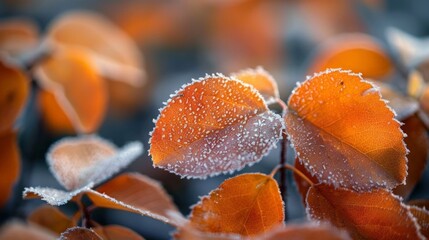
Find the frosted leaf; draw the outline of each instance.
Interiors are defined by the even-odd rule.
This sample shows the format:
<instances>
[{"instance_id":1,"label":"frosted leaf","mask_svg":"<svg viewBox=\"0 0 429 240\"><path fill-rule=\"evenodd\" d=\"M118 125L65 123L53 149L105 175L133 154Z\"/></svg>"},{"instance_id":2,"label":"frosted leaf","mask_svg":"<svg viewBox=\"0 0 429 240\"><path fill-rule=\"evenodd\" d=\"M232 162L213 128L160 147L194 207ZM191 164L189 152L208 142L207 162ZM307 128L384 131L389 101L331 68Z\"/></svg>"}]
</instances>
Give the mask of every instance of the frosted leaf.
<instances>
[{"instance_id":1,"label":"frosted leaf","mask_svg":"<svg viewBox=\"0 0 429 240\"><path fill-rule=\"evenodd\" d=\"M287 131L298 157L308 171L321 182L361 191L365 191L378 187L392 188L404 182L407 174L407 150L403 141L404 135L400 128L400 123L394 119L394 114L381 98L379 92L369 82L362 80L361 76L337 69L332 69L318 74L303 83L295 89L288 102L288 110L285 117Z\"/></svg>"},{"instance_id":2,"label":"frosted leaf","mask_svg":"<svg viewBox=\"0 0 429 240\"><path fill-rule=\"evenodd\" d=\"M143 145L139 142L135 142L129 143L119 150L112 143L93 135L88 136L72 137L64 138L50 147L47 156L47 161L51 171L58 181L68 190L73 190L91 182L97 184L105 180L128 165L140 155L143 151Z\"/></svg>"},{"instance_id":3,"label":"frosted leaf","mask_svg":"<svg viewBox=\"0 0 429 240\"><path fill-rule=\"evenodd\" d=\"M95 206L122 210L132 212L153 218L176 226L180 225L184 218L178 210L169 196L162 187L160 183L145 176L137 173L126 173L128 174L123 174L107 182L95 190L88 190L86 193Z\"/></svg>"},{"instance_id":4,"label":"frosted leaf","mask_svg":"<svg viewBox=\"0 0 429 240\"><path fill-rule=\"evenodd\" d=\"M31 187L25 188L23 194L23 198L27 199L36 198L40 198L48 203L48 204L56 206L64 205L74 197L90 189L94 185L93 183L89 183L88 185L74 191L70 192L60 190L52 188L44 187Z\"/></svg>"},{"instance_id":5,"label":"frosted leaf","mask_svg":"<svg viewBox=\"0 0 429 240\"><path fill-rule=\"evenodd\" d=\"M185 177L201 178L241 169L246 165L259 161L276 143L281 136L283 125L281 117L268 110L267 106L259 93L252 87L237 80L218 75L211 75L185 86L174 95L168 102L166 107L160 111L150 142L151 147L150 152L154 165Z\"/></svg>"},{"instance_id":6,"label":"frosted leaf","mask_svg":"<svg viewBox=\"0 0 429 240\"><path fill-rule=\"evenodd\" d=\"M264 98L267 103L273 103L276 99L280 98L277 83L274 79L272 75L260 66L254 69L249 68L249 69L242 70L236 73L232 73L231 76L243 82L251 85L256 88L259 92Z\"/></svg>"},{"instance_id":7,"label":"frosted leaf","mask_svg":"<svg viewBox=\"0 0 429 240\"><path fill-rule=\"evenodd\" d=\"M61 235L59 239L60 240L102 240L102 239L94 230L86 228L80 227L75 227L67 229L65 232L64 231Z\"/></svg>"}]
</instances>

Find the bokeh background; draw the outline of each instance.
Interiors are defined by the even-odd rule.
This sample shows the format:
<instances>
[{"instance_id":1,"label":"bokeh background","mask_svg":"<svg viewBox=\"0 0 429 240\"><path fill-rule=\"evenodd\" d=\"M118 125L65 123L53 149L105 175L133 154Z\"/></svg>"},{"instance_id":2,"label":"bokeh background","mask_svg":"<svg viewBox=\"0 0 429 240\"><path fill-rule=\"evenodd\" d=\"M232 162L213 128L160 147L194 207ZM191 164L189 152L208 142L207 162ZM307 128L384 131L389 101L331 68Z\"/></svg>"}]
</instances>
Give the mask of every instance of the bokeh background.
<instances>
[{"instance_id":1,"label":"bokeh background","mask_svg":"<svg viewBox=\"0 0 429 240\"><path fill-rule=\"evenodd\" d=\"M387 41L386 32L387 27L395 27L418 37L429 36L429 1L425 0L322 0L143 0L139 1L87 0L1 0L0 5L0 21L8 18L25 17L36 23L41 35L47 30L50 23L63 12L80 9L97 12L114 22L137 43L144 59L142 68L148 73L144 87L127 90L132 99L109 109L98 134L120 146L136 139L145 144L145 153L124 171L137 171L160 181L170 194L182 213L188 215L191 206L199 201L199 196L206 195L230 175L224 175L203 180L182 179L165 171L153 168L148 152L149 133L154 127L152 120L157 118L158 110L173 92L192 79L202 77L207 73L219 72L227 74L244 68L262 66L271 73L277 81L282 99L286 101L296 82L305 80L320 48L343 33L365 33L377 39L379 44L394 62L396 55ZM44 124L34 92L37 86L33 84L33 93L19 121L19 142L22 158L22 173L13 198L1 212L1 224L12 218L24 218L42 202L38 200L21 200L21 193L24 186L45 186L61 188L48 169L45 159L45 153L51 144L65 135L50 131ZM147 239L169 239L173 228L157 221L134 214L112 210L101 209L94 212L94 219L102 224L120 224L131 228ZM301 200L288 174L288 216L292 222L305 221ZM269 173L279 161L279 149L275 149L259 163L240 172L260 172ZM420 183L410 198L429 198L429 188ZM395 67L387 78L397 81L405 77ZM294 152L288 149L288 162L293 162ZM429 175L425 174L422 182L428 182ZM74 206L63 206L65 212Z\"/></svg>"}]
</instances>

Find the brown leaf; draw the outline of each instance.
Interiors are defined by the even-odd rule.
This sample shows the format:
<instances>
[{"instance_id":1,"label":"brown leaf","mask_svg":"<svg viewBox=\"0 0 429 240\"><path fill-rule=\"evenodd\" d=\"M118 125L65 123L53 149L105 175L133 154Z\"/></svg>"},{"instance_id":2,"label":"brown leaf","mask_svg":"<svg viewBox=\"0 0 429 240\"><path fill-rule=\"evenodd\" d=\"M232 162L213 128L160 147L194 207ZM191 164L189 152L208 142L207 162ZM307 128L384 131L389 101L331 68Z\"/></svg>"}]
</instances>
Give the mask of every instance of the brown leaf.
<instances>
[{"instance_id":1,"label":"brown leaf","mask_svg":"<svg viewBox=\"0 0 429 240\"><path fill-rule=\"evenodd\" d=\"M353 239L425 239L419 231L419 227L415 219L411 214L409 208L400 202L402 201L386 189L377 189L370 192L357 192L341 188L336 189L331 186L323 184L320 184L310 187L306 200L307 204L307 212L310 218L317 221L328 221L336 227L347 229Z\"/></svg>"},{"instance_id":2,"label":"brown leaf","mask_svg":"<svg viewBox=\"0 0 429 240\"><path fill-rule=\"evenodd\" d=\"M429 211L424 208L420 208L415 206L410 206L410 210L414 217L416 218L417 222L420 226L420 230L423 235L427 238L429 238Z\"/></svg>"},{"instance_id":3,"label":"brown leaf","mask_svg":"<svg viewBox=\"0 0 429 240\"><path fill-rule=\"evenodd\" d=\"M126 82L132 85L138 86L142 84L145 76L145 72L141 70L142 60L139 49L131 39L116 26L102 16L92 12L86 11L70 11L58 17L49 28L47 39L55 45L64 46L76 46L85 50L96 64L97 72L107 78Z\"/></svg>"},{"instance_id":4,"label":"brown leaf","mask_svg":"<svg viewBox=\"0 0 429 240\"><path fill-rule=\"evenodd\" d=\"M109 181L96 189L96 191L92 190L85 192L92 201L95 206L122 210L132 212L151 217L158 220L175 225L181 225L183 217L168 195L159 183L143 175L136 173L125 173Z\"/></svg>"},{"instance_id":5,"label":"brown leaf","mask_svg":"<svg viewBox=\"0 0 429 240\"><path fill-rule=\"evenodd\" d=\"M0 239L3 240L30 240L28 239L35 240L53 240L57 238L57 236L51 232L35 225L30 224L26 224L15 221L7 223L1 227L0 232Z\"/></svg>"},{"instance_id":6,"label":"brown leaf","mask_svg":"<svg viewBox=\"0 0 429 240\"><path fill-rule=\"evenodd\" d=\"M401 127L407 136L405 140L406 145L410 152L407 156L408 160L408 174L406 180L406 184L397 186L393 191L394 194L402 196L404 198L408 198L411 193L416 185L420 180L423 174L427 164L428 159L429 139L425 126L421 120L416 116L412 116L405 120L403 126Z\"/></svg>"},{"instance_id":7,"label":"brown leaf","mask_svg":"<svg viewBox=\"0 0 429 240\"><path fill-rule=\"evenodd\" d=\"M55 233L59 235L63 232L72 227L76 226L77 223L63 213L56 207L51 206L47 205L43 205L35 210L28 216L27 220L32 223L36 224Z\"/></svg>"},{"instance_id":8,"label":"brown leaf","mask_svg":"<svg viewBox=\"0 0 429 240\"><path fill-rule=\"evenodd\" d=\"M1 178L0 185L0 208L4 206L12 195L14 186L18 179L20 174L20 169L21 167L19 150L17 145L16 132L10 132L6 133L3 133L3 135L0 135L0 174Z\"/></svg>"},{"instance_id":9,"label":"brown leaf","mask_svg":"<svg viewBox=\"0 0 429 240\"><path fill-rule=\"evenodd\" d=\"M389 57L377 39L365 34L343 34L332 39L327 43L321 46L313 60L312 66L310 66L308 73L320 72L330 68L340 68L353 71L351 72L362 73L363 78L381 79L385 78L388 74L392 72L393 67Z\"/></svg>"},{"instance_id":10,"label":"brown leaf","mask_svg":"<svg viewBox=\"0 0 429 240\"><path fill-rule=\"evenodd\" d=\"M44 119L52 130L63 132L71 132L75 131L85 133L95 132L102 123L107 105L107 91L104 80L98 76L95 67L88 54L80 48L59 48L54 51L52 55L35 67L34 73L42 88L43 89L39 95L39 101L41 105L41 109Z\"/></svg>"},{"instance_id":11,"label":"brown leaf","mask_svg":"<svg viewBox=\"0 0 429 240\"><path fill-rule=\"evenodd\" d=\"M412 206L416 206L420 208L422 208L429 209L429 200L425 199L415 199L408 201L407 204Z\"/></svg>"},{"instance_id":12,"label":"brown leaf","mask_svg":"<svg viewBox=\"0 0 429 240\"><path fill-rule=\"evenodd\" d=\"M190 217L191 226L199 231L214 233L228 233L239 234L245 236L259 234L269 230L284 221L284 209L278 186L275 180L269 176L262 174L257 173L253 174L242 174L226 180L215 190L211 192L209 196L203 197L199 203L193 207Z\"/></svg>"},{"instance_id":13,"label":"brown leaf","mask_svg":"<svg viewBox=\"0 0 429 240\"><path fill-rule=\"evenodd\" d=\"M103 240L143 240L144 238L139 235L135 232L131 230L131 229L116 225L110 225L108 226L97 227L92 230L99 235Z\"/></svg>"},{"instance_id":14,"label":"brown leaf","mask_svg":"<svg viewBox=\"0 0 429 240\"><path fill-rule=\"evenodd\" d=\"M9 56L16 57L24 54L33 49L37 46L39 36L38 32L38 28L33 21L23 18L11 18L13 19L2 20L0 23L0 49L2 52L6 52Z\"/></svg>"},{"instance_id":15,"label":"brown leaf","mask_svg":"<svg viewBox=\"0 0 429 240\"><path fill-rule=\"evenodd\" d=\"M89 229L81 227L73 227L75 228L70 228L66 231L61 234L60 239L61 240L104 240L98 234L91 229Z\"/></svg>"},{"instance_id":16,"label":"brown leaf","mask_svg":"<svg viewBox=\"0 0 429 240\"><path fill-rule=\"evenodd\" d=\"M254 69L248 69L242 70L236 73L232 73L231 76L236 78L242 81L255 87L268 103L280 98L277 84L272 75L261 67L258 67Z\"/></svg>"},{"instance_id":17,"label":"brown leaf","mask_svg":"<svg viewBox=\"0 0 429 240\"><path fill-rule=\"evenodd\" d=\"M0 134L10 131L13 127L13 125L25 104L28 97L29 91L29 81L26 76L21 70L7 62L1 59L0 60L0 117Z\"/></svg>"},{"instance_id":18,"label":"brown leaf","mask_svg":"<svg viewBox=\"0 0 429 240\"><path fill-rule=\"evenodd\" d=\"M212 75L196 81L184 87L171 97L165 108L161 110L150 140L150 152L154 165L184 177L202 178L241 169L246 165L257 162L274 147L281 135L282 119L268 109L260 94L254 88L239 81L219 75Z\"/></svg>"},{"instance_id":19,"label":"brown leaf","mask_svg":"<svg viewBox=\"0 0 429 240\"><path fill-rule=\"evenodd\" d=\"M385 187L390 189L405 181L406 173L406 150L399 122L394 119L394 114L381 99L378 91L369 83L365 81L358 75L336 69L317 74L297 87L289 99L289 106L285 117L287 133L299 159L303 162L304 166L322 182L338 186L360 190L367 190L377 187Z\"/></svg>"}]
</instances>

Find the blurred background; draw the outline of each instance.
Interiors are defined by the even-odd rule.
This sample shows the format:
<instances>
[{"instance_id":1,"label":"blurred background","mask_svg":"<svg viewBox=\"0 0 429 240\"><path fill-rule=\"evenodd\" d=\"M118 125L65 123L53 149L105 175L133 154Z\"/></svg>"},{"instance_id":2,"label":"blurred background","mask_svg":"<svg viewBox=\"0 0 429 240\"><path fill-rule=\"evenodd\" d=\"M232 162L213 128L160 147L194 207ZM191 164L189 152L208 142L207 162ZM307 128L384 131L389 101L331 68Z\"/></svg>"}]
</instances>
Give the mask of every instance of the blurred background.
<instances>
[{"instance_id":1,"label":"blurred background","mask_svg":"<svg viewBox=\"0 0 429 240\"><path fill-rule=\"evenodd\" d=\"M408 78L397 51L390 43L386 32L389 27L394 27L417 37L429 36L429 0L323 0L143 0L139 1L87 0L1 0L0 5L0 22L12 18L24 18L34 23L37 37L42 39L51 26L62 13L73 10L85 10L97 12L111 21L126 33L137 45L142 56L141 67L145 73L144 83L140 86L131 86L112 81L108 85L110 97L107 111L97 133L119 146L137 139L145 144L145 153L124 171L137 171L160 181L169 193L183 214L188 215L191 206L199 201L199 196L206 195L230 175L224 175L203 180L187 180L162 170L153 168L148 152L149 133L154 127L152 120L157 118L159 109L172 93L183 85L208 73L220 72L227 75L245 68L262 66L272 74L278 83L281 97L285 102L297 82L305 80L306 76L323 68L325 55L343 45L347 47L369 45L379 59L371 62L373 68L361 70L365 77L375 80L397 82L396 87L404 93L405 89L402 79ZM19 142L22 164L21 176L12 198L1 212L2 223L12 218L24 218L39 205L45 203L39 200L21 200L23 186L44 186L61 188L48 169L45 159L46 151L53 142L72 133L52 130L43 119L37 95L38 85L33 81L29 100L19 120ZM94 212L94 219L102 224L119 224L129 227L148 239L168 239L174 229L167 225L143 216L114 210L100 209ZM306 216L289 172L288 179L288 215L291 222L304 221ZM279 161L279 149L275 149L259 163L240 172L257 172L269 173ZM429 189L420 183L410 198L429 198ZM367 60L358 58L354 63L358 72ZM288 149L288 160L292 163L294 159L293 149ZM65 212L74 206L63 206ZM423 182L428 180L429 176L425 174ZM361 32L366 35L354 35Z\"/></svg>"}]
</instances>

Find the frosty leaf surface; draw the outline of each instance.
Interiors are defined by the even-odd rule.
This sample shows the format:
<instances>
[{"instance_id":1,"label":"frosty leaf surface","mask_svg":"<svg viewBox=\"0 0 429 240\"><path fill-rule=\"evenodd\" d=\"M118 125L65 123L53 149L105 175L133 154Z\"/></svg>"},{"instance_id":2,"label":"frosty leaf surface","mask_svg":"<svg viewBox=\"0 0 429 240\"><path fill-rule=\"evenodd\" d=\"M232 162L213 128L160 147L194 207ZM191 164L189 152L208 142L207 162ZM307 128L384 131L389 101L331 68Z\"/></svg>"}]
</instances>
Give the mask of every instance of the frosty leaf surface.
<instances>
[{"instance_id":1,"label":"frosty leaf surface","mask_svg":"<svg viewBox=\"0 0 429 240\"><path fill-rule=\"evenodd\" d=\"M13 194L14 185L18 181L20 173L21 164L19 150L17 144L17 139L16 132L12 132L3 133L3 135L0 135L0 174L1 178L0 185L0 207L3 207L7 203L9 199Z\"/></svg>"},{"instance_id":2,"label":"frosty leaf surface","mask_svg":"<svg viewBox=\"0 0 429 240\"><path fill-rule=\"evenodd\" d=\"M4 133L12 130L14 124L17 118L25 104L28 97L29 91L29 81L24 73L16 67L0 59L0 76L1 74L0 83L0 133Z\"/></svg>"},{"instance_id":3,"label":"frosty leaf surface","mask_svg":"<svg viewBox=\"0 0 429 240\"><path fill-rule=\"evenodd\" d=\"M287 112L285 118L287 132L298 157L310 173L316 176L319 181L334 185L357 190L367 190L378 187L393 188L404 181L407 173L406 158L407 151L403 141L404 136L398 121L394 119L394 114L381 98L377 89L357 75L349 72L336 69L332 69L313 76L296 88L289 99Z\"/></svg>"},{"instance_id":4,"label":"frosty leaf surface","mask_svg":"<svg viewBox=\"0 0 429 240\"><path fill-rule=\"evenodd\" d=\"M94 183L90 183L90 184L79 189L69 192L52 188L44 187L28 187L24 189L23 196L24 199L28 199L41 198L41 200L45 201L49 204L54 206L58 206L66 204L66 203L82 193L92 188Z\"/></svg>"},{"instance_id":5,"label":"frosty leaf surface","mask_svg":"<svg viewBox=\"0 0 429 240\"><path fill-rule=\"evenodd\" d=\"M424 208L420 208L415 206L410 206L410 210L413 216L416 218L417 222L420 226L421 233L427 238L429 238L429 212L428 210Z\"/></svg>"},{"instance_id":6,"label":"frosty leaf surface","mask_svg":"<svg viewBox=\"0 0 429 240\"><path fill-rule=\"evenodd\" d=\"M35 76L43 90L39 94L38 98L44 120L51 129L60 132L69 132L90 133L96 131L103 120L107 104L107 91L104 80L98 76L95 67L88 54L79 48L58 48L50 56L35 67L34 72Z\"/></svg>"},{"instance_id":7,"label":"frosty leaf surface","mask_svg":"<svg viewBox=\"0 0 429 240\"><path fill-rule=\"evenodd\" d=\"M96 64L97 72L103 76L111 79L125 82L132 85L138 86L142 84L145 76L145 72L141 70L142 60L139 49L133 41L115 25L100 15L94 13L83 11L70 11L57 18L50 27L47 38L55 45L80 47L89 53L92 59Z\"/></svg>"},{"instance_id":8,"label":"frosty leaf surface","mask_svg":"<svg viewBox=\"0 0 429 240\"><path fill-rule=\"evenodd\" d=\"M202 232L239 234L245 236L259 234L269 230L284 221L284 209L278 186L276 181L270 177L263 174L255 173L253 174L243 174L226 180L216 189L207 196L203 197L200 202L193 207L189 218L192 227Z\"/></svg>"},{"instance_id":9,"label":"frosty leaf surface","mask_svg":"<svg viewBox=\"0 0 429 240\"><path fill-rule=\"evenodd\" d=\"M166 169L183 177L190 177L201 178L241 169L246 165L257 162L274 147L281 135L282 119L268 109L261 96L254 88L239 81L219 75L208 76L185 86L170 98L165 108L161 110L155 125L150 142L150 152L154 166Z\"/></svg>"},{"instance_id":10,"label":"frosty leaf surface","mask_svg":"<svg viewBox=\"0 0 429 240\"><path fill-rule=\"evenodd\" d=\"M305 200L306 200L307 193L309 189L312 186L308 182L296 173L294 172L293 177L294 175L294 181L296 185L301 196L301 200L303 201L304 205L306 204ZM311 175L305 167L303 163L297 158L296 158L294 163L294 167L299 171L305 175L313 184L315 184L319 183L319 181L316 177Z\"/></svg>"},{"instance_id":11,"label":"frosty leaf surface","mask_svg":"<svg viewBox=\"0 0 429 240\"><path fill-rule=\"evenodd\" d=\"M179 221L184 218L178 210L169 196L159 183L143 175L136 173L126 173L128 174L123 174L109 181L96 189L96 191L92 190L86 193L95 206L122 210L132 212L151 217L158 220L175 225L180 225Z\"/></svg>"},{"instance_id":12,"label":"frosty leaf surface","mask_svg":"<svg viewBox=\"0 0 429 240\"><path fill-rule=\"evenodd\" d=\"M279 98L280 98L277 84L272 75L261 67L258 67L254 69L249 68L235 73L232 73L231 76L236 78L240 80L245 83L249 84L256 88L268 103L272 102Z\"/></svg>"},{"instance_id":13,"label":"frosty leaf surface","mask_svg":"<svg viewBox=\"0 0 429 240\"><path fill-rule=\"evenodd\" d=\"M55 233L59 235L67 229L77 225L77 223L63 213L56 207L51 206L47 205L43 205L36 209L28 216L27 221L38 225L46 229L48 229Z\"/></svg>"},{"instance_id":14,"label":"frosty leaf surface","mask_svg":"<svg viewBox=\"0 0 429 240\"><path fill-rule=\"evenodd\" d=\"M406 180L406 184L397 186L393 191L396 195L402 196L404 198L408 198L411 193L416 185L420 180L422 176L427 165L428 158L429 140L426 129L424 123L415 115L408 118L403 121L404 125L401 127L404 132L407 136L405 140L406 145L410 152L407 156L408 160L407 164L408 168L408 174Z\"/></svg>"},{"instance_id":15,"label":"frosty leaf surface","mask_svg":"<svg viewBox=\"0 0 429 240\"><path fill-rule=\"evenodd\" d=\"M89 136L71 137L64 138L52 145L49 150L47 156L47 161L51 171L58 181L68 190L73 190L81 187L91 182L97 184L105 180L128 165L143 153L143 145L139 142L132 142L119 149L108 141L94 135L87 135Z\"/></svg>"},{"instance_id":16,"label":"frosty leaf surface","mask_svg":"<svg viewBox=\"0 0 429 240\"><path fill-rule=\"evenodd\" d=\"M353 239L425 239L420 232L420 228L416 220L412 215L408 207L401 203L401 199L395 196L389 191L385 189L377 189L370 192L357 192L342 188L335 189L334 187L324 184L320 184L310 187L306 200L307 204L307 213L311 219L318 221L328 221L336 227L346 229Z\"/></svg>"},{"instance_id":17,"label":"frosty leaf surface","mask_svg":"<svg viewBox=\"0 0 429 240\"><path fill-rule=\"evenodd\" d=\"M86 228L80 227L73 227L75 228L70 228L66 231L62 233L59 239L62 240L103 240L103 238L97 234L94 230Z\"/></svg>"},{"instance_id":18,"label":"frosty leaf surface","mask_svg":"<svg viewBox=\"0 0 429 240\"><path fill-rule=\"evenodd\" d=\"M103 240L116 240L120 239L125 240L141 240L145 239L132 230L118 225L109 225L107 226L103 226L94 228L93 231L99 235Z\"/></svg>"},{"instance_id":19,"label":"frosty leaf surface","mask_svg":"<svg viewBox=\"0 0 429 240\"><path fill-rule=\"evenodd\" d=\"M388 75L393 69L393 67L389 57L378 40L368 35L359 33L361 34L346 34L340 35L335 38L331 39L331 41L319 47L318 51L315 55L313 62L309 69L308 73L319 72L331 68L338 68L347 69L357 73L362 73L364 78L382 79Z\"/></svg>"}]
</instances>

